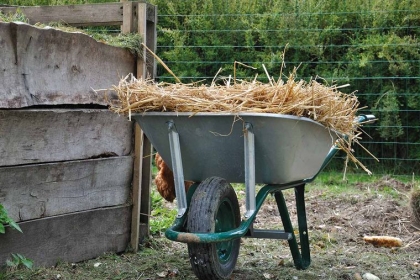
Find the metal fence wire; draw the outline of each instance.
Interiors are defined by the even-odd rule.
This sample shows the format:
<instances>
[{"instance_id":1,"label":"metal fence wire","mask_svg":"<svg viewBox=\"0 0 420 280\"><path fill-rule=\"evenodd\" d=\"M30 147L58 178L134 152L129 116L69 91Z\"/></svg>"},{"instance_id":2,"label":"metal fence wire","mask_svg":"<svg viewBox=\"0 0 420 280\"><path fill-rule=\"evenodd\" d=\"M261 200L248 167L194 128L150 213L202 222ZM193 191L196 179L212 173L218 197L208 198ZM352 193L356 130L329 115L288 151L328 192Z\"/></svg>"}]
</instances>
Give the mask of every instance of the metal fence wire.
<instances>
[{"instance_id":1,"label":"metal fence wire","mask_svg":"<svg viewBox=\"0 0 420 280\"><path fill-rule=\"evenodd\" d=\"M332 1L341 8L335 8L331 3L327 8L325 2L331 1L320 1L325 6L303 7L303 1L291 1L290 12L284 12L277 2L284 1L267 1L267 5L260 4L259 12L251 13L237 1L233 1L239 8L196 7L170 10L167 5L159 8L158 23L158 46L157 53L174 73L184 82L211 81L220 68L224 68L223 75L231 75L234 61L257 67L260 74L260 80L264 81L264 73L261 69L263 63L270 74L278 77L283 62L282 56L285 51L283 72L290 72L297 66L298 79L316 79L329 84L351 84L342 91L349 92L356 92L362 106L367 106L359 113L371 113L378 117L377 123L365 127L367 135L359 142L380 160L379 164L361 148L355 147L357 157L373 171L397 174L417 174L420 166L420 46L419 42L420 28L420 1L399 1L406 3L400 5L395 1ZM242 79L253 79L256 70L242 69L237 71L237 76ZM162 67L158 67L158 81L171 81L171 77ZM350 3L365 3L353 8Z\"/></svg>"}]
</instances>

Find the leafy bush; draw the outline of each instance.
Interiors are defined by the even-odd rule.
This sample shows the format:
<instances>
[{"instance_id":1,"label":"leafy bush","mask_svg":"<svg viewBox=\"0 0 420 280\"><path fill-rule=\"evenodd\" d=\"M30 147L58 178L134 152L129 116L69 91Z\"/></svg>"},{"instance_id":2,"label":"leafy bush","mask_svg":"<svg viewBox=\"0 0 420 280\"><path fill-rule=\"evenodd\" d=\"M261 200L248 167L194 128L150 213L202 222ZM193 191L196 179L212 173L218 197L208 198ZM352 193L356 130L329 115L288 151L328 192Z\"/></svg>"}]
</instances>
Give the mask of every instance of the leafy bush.
<instances>
[{"instance_id":1,"label":"leafy bush","mask_svg":"<svg viewBox=\"0 0 420 280\"><path fill-rule=\"evenodd\" d=\"M191 5L178 1L152 0L159 8L158 43L158 54L183 82L202 81L210 82L221 66L225 70L220 74L226 76L233 73L233 62L238 61L259 68L255 71L248 68L237 68L237 77L251 79L258 73L261 81L268 81L261 67L263 62L271 75L280 76L283 53L286 48L283 74L287 75L295 67L299 66L297 74L305 80L321 77L325 83L350 84L343 92L357 92L362 107L368 107L367 112L375 114L379 119L379 123L365 129L374 141L369 141L366 148L382 160L383 169L400 168L397 172L417 172L419 165L420 151L417 136L420 132L419 103L420 82L418 69L420 24L420 1L363 1L359 0L343 1L265 1L263 5L258 0L210 1L199 1ZM164 68L158 68L158 75L161 80L173 80ZM356 157L365 156L364 151L356 147ZM397 166L395 159L408 159Z\"/></svg>"},{"instance_id":2,"label":"leafy bush","mask_svg":"<svg viewBox=\"0 0 420 280\"><path fill-rule=\"evenodd\" d=\"M19 226L14 220L9 217L7 211L1 203L0 205L0 234L4 234L5 232L5 225L9 225L12 228L19 231L20 232L22 232L21 228Z\"/></svg>"},{"instance_id":3,"label":"leafy bush","mask_svg":"<svg viewBox=\"0 0 420 280\"><path fill-rule=\"evenodd\" d=\"M22 233L22 231L20 227L14 220L10 218L7 212L7 211L1 203L0 206L0 234L5 234L5 225L8 225L13 229L17 230ZM27 258L20 254L16 254L12 253L12 259L6 261L6 265L11 268L17 268L22 266L31 269L33 266L33 261Z\"/></svg>"},{"instance_id":4,"label":"leafy bush","mask_svg":"<svg viewBox=\"0 0 420 280\"><path fill-rule=\"evenodd\" d=\"M33 268L33 261L27 258L20 254L16 254L12 253L12 259L6 261L6 265L10 268L17 269L15 268L24 267L31 269Z\"/></svg>"},{"instance_id":5,"label":"leafy bush","mask_svg":"<svg viewBox=\"0 0 420 280\"><path fill-rule=\"evenodd\" d=\"M172 225L175 220L177 213L177 209L170 209L164 206L164 200L157 191L153 189L151 196L152 201L151 208L150 231L152 235L159 234L163 232Z\"/></svg>"},{"instance_id":6,"label":"leafy bush","mask_svg":"<svg viewBox=\"0 0 420 280\"><path fill-rule=\"evenodd\" d=\"M347 88L342 89L346 92L357 92L362 107L367 105L369 113L374 113L380 120L373 128L366 127L367 132L374 140L369 142L366 148L382 160L383 168L395 168L397 159L404 159L400 171L409 173L416 172L420 166L420 148L417 137L420 133L419 102L420 83L418 63L420 59L419 45L420 31L420 1L374 0L324 1L310 0L284 1L232 0L227 2L222 0L182 1L149 0L158 7L159 21L157 26L158 55L183 82L199 81L210 82L221 67L225 70L220 73L226 76L233 73L234 60L258 68L258 70L242 67L237 68L237 77L249 79L260 73L258 80L268 81L260 65L264 63L270 75L280 76L280 69L285 65L282 74L286 75L299 65L298 76L307 80L321 77L325 83L350 84ZM101 0L6 0L6 4L29 5L55 5L106 2ZM157 67L159 80L172 82L174 78L161 67ZM356 156L366 156L362 150L356 147Z\"/></svg>"}]
</instances>

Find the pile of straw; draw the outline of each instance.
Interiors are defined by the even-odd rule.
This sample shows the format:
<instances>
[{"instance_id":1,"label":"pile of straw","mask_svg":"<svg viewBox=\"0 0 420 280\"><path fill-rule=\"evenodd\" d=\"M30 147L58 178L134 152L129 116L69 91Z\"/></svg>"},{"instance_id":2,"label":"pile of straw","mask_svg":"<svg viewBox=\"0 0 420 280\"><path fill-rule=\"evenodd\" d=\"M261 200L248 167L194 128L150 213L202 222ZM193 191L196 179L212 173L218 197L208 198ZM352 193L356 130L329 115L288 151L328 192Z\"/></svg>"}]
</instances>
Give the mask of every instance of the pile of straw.
<instances>
[{"instance_id":1,"label":"pile of straw","mask_svg":"<svg viewBox=\"0 0 420 280\"><path fill-rule=\"evenodd\" d=\"M336 144L340 148L347 154L346 167L349 159L364 169L368 174L372 173L353 155L352 144L357 143L361 132L360 128L362 124L355 122L359 108L359 102L355 94L346 94L339 91L340 87L323 85L314 80L307 82L302 80L296 81L295 70L288 78L286 82L282 80L275 81L271 78L267 84L256 81L236 81L228 78L224 80L224 85L218 85L216 80L209 86L203 85L176 83L157 83L152 80L137 79L131 75L121 79L119 85L113 87L118 96L118 103L111 106L111 110L119 114L125 114L129 116L133 113L153 112L225 112L234 113L245 112L285 114L310 118L339 133L348 136L344 138L339 135L339 139Z\"/></svg>"},{"instance_id":2,"label":"pile of straw","mask_svg":"<svg viewBox=\"0 0 420 280\"><path fill-rule=\"evenodd\" d=\"M296 82L293 73L285 83L281 80L277 83L265 84L257 81L236 83L224 85L218 85L214 83L210 86L178 83L173 84L163 83L156 83L151 80L137 79L133 77L122 79L118 86L113 86L119 97L119 103L110 108L117 113L124 114L139 113L152 111L165 112L225 112L234 113L245 112L285 114L303 117L307 117L319 122L329 128L346 135L352 135L354 131L354 122L359 103L357 97L353 94L346 94L339 92L336 86L327 87L313 80L307 83L303 80Z\"/></svg>"},{"instance_id":3,"label":"pile of straw","mask_svg":"<svg viewBox=\"0 0 420 280\"><path fill-rule=\"evenodd\" d=\"M253 81L237 81L236 76L236 65L248 66L238 62L234 62L234 78L217 78L220 71L217 73L210 86L193 84L183 84L160 58L153 53L146 45L142 44L178 82L173 84L165 83L157 83L149 79L136 79L133 74L121 79L119 85L113 87L118 96L118 102L111 105L110 109L119 114L127 114L131 120L131 113L140 113L153 111L158 112L224 112L235 113L244 112L284 114L310 118L322 124L332 131L337 132L338 140L334 144L347 154L345 165L346 169L349 161L353 161L356 165L362 167L368 174L372 173L353 155L352 144L357 143L373 157L358 141L362 132L361 128L363 124L356 121L359 108L359 101L355 95L342 93L339 89L346 86L325 86L312 79L309 83L302 80L296 81L296 69L290 74L286 82L280 78L276 81L269 75L264 65L262 65L270 83L265 84L256 80L257 75ZM282 77L283 64L279 75Z\"/></svg>"}]
</instances>

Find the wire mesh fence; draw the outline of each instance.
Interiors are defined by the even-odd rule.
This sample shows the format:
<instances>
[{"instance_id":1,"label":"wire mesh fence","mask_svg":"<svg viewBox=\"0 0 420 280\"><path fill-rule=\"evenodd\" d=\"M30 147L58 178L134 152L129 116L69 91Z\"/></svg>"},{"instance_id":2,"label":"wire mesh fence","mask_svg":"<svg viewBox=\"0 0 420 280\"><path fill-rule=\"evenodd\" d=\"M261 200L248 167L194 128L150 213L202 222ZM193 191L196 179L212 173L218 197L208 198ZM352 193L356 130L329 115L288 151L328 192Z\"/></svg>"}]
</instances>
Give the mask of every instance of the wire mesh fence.
<instances>
[{"instance_id":1,"label":"wire mesh fence","mask_svg":"<svg viewBox=\"0 0 420 280\"><path fill-rule=\"evenodd\" d=\"M365 108L360 113L371 113L378 117L377 123L365 127L368 136L363 136L362 145L379 159L379 164L359 147L355 147L359 159L375 171L397 174L417 174L420 166L420 46L419 42L420 28L420 4L413 0L400 5L395 1L366 1L356 7L350 5L359 1L340 1L338 5L304 7L301 1L291 1L290 12L286 12L273 1L267 1L265 8L260 4L258 12L250 13L256 8L239 6L241 1L232 1L229 7L221 8L196 7L189 10L185 8L181 11L159 6L158 43L157 53L182 82L210 82L221 67L221 75L232 75L234 60L258 68L258 70L236 69L238 79L253 79L257 73L261 81L267 80L261 66L265 64L270 75L278 78L281 71L285 75L297 68L298 78L306 80L317 79L329 84L350 84L343 91L356 93ZM158 77L159 81L173 81L165 69L158 67Z\"/></svg>"}]
</instances>

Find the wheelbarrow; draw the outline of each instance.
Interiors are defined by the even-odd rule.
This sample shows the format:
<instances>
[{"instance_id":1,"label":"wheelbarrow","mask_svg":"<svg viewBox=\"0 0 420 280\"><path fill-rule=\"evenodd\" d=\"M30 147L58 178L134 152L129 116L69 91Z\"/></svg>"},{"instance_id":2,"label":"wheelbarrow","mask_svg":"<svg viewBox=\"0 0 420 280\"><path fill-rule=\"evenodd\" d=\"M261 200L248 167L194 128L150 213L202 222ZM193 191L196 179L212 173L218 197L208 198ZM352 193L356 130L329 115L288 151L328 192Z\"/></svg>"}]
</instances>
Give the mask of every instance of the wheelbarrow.
<instances>
[{"instance_id":1,"label":"wheelbarrow","mask_svg":"<svg viewBox=\"0 0 420 280\"><path fill-rule=\"evenodd\" d=\"M308 118L286 115L262 113L196 113L148 112L132 115L163 159L174 173L175 189L177 200L177 215L173 225L164 233L169 240L187 243L191 266L198 279L228 279L237 263L241 237L280 239L288 241L295 267L299 269L306 269L311 263L304 195L305 184L312 182L338 151L335 144L338 137L345 137ZM274 230L254 229L253 224L258 211L269 194L274 195L282 221L284 230ZM294 187L297 212L299 239L299 247L282 191ZM245 211L241 216L238 200L235 191L230 183L245 183ZM357 121L365 123L374 119L374 115L360 115ZM197 182L185 192L184 180ZM256 195L256 184L264 185Z\"/></svg>"}]
</instances>

